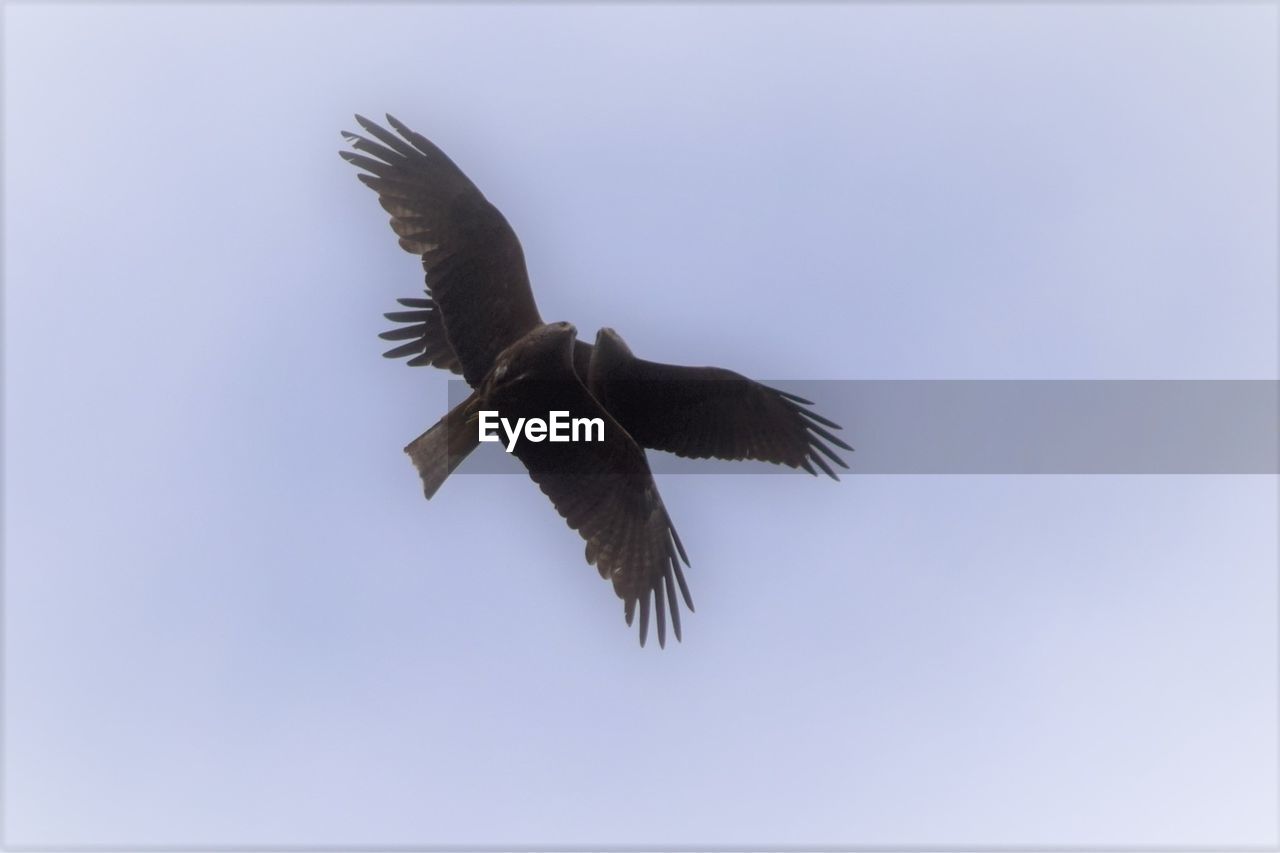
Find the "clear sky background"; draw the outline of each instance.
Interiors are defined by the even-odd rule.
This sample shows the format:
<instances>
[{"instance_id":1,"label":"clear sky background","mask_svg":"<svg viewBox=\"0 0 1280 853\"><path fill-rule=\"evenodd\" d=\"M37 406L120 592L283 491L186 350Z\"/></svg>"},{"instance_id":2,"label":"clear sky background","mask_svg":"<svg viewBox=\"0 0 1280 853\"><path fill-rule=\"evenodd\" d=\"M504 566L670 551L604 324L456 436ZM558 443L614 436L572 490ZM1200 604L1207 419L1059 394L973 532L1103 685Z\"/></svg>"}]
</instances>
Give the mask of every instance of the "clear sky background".
<instances>
[{"instance_id":1,"label":"clear sky background","mask_svg":"<svg viewBox=\"0 0 1280 853\"><path fill-rule=\"evenodd\" d=\"M439 143L503 211L521 236L543 316L574 321L585 337L610 324L645 358L730 367L761 379L992 378L1277 379L1277 8L1273 5L480 5L7 5L4 11L5 830L9 844L985 845L1277 844L1277 484L1275 476L851 476L839 484L796 476L666 476L658 484L694 561L688 574L698 608L677 647L639 649L611 590L582 559L582 545L527 479L458 475L428 504L401 447L444 411L446 375L382 360L381 313L420 288L419 262L398 249L377 202L336 154L352 114L392 112Z\"/></svg>"}]
</instances>

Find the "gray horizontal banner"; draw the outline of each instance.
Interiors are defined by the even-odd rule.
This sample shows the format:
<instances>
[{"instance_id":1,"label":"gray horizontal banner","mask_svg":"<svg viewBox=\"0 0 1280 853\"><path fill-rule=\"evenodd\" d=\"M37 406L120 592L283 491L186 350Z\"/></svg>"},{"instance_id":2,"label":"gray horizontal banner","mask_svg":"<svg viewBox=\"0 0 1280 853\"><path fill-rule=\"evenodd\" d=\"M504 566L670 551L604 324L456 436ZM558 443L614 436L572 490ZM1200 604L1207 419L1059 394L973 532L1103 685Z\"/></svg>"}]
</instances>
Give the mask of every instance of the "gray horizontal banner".
<instances>
[{"instance_id":1,"label":"gray horizontal banner","mask_svg":"<svg viewBox=\"0 0 1280 853\"><path fill-rule=\"evenodd\" d=\"M854 474L1280 474L1280 382L1265 380L779 380L763 384L812 401L811 411L844 427L834 433L854 448L854 452L837 450ZM796 469L762 463L683 458L652 450L648 459L655 474L735 474L796 473ZM521 463L494 444L485 443L455 473L522 473ZM461 380L449 382L450 405L457 405L471 392Z\"/></svg>"}]
</instances>

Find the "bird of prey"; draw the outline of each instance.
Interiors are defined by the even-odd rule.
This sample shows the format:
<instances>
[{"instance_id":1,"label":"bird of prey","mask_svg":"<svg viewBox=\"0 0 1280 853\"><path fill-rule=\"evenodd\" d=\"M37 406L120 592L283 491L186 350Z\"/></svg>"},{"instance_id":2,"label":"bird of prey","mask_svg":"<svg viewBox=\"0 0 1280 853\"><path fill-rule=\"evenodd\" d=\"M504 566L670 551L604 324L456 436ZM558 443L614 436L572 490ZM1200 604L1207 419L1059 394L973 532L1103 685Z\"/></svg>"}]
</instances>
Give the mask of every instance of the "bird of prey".
<instances>
[{"instance_id":1,"label":"bird of prey","mask_svg":"<svg viewBox=\"0 0 1280 853\"><path fill-rule=\"evenodd\" d=\"M761 460L837 477L828 461L848 468L831 446L852 449L830 431L840 427L807 408L811 402L720 368L668 365L636 358L615 330L600 329L594 346L578 340L570 323L545 324L536 307L518 237L502 215L439 147L388 114L392 132L357 114L356 120L369 136L343 133L353 150L339 153L362 171L357 177L376 192L403 249L421 256L426 276L426 297L398 300L408 310L388 313L388 319L404 325L381 336L404 343L384 354L459 373L475 391L405 449L420 473L428 499L480 440L475 418L482 409L496 409L511 418L541 416L554 409L604 419L604 442L542 443L518 442L512 450L563 517L587 542L586 559L614 584L629 625L639 609L641 646L646 640L651 596L656 614L659 643L665 646L665 614L670 612L675 637L681 639L676 586L689 609L693 609L681 566L690 564L655 486L643 448L663 450L687 457Z\"/></svg>"}]
</instances>

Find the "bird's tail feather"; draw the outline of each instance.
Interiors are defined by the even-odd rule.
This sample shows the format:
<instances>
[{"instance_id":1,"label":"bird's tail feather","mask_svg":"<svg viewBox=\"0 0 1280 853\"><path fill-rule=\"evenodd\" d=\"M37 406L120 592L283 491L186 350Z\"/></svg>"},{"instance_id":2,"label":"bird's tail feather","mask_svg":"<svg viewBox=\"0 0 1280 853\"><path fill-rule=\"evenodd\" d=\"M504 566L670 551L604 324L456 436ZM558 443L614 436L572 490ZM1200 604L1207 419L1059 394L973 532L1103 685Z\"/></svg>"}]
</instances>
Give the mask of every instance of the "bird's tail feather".
<instances>
[{"instance_id":1,"label":"bird's tail feather","mask_svg":"<svg viewBox=\"0 0 1280 853\"><path fill-rule=\"evenodd\" d=\"M478 394L474 394L452 409L433 426L406 446L404 450L411 458L422 479L425 496L430 499L462 461L478 446L479 438L477 426L474 420Z\"/></svg>"}]
</instances>

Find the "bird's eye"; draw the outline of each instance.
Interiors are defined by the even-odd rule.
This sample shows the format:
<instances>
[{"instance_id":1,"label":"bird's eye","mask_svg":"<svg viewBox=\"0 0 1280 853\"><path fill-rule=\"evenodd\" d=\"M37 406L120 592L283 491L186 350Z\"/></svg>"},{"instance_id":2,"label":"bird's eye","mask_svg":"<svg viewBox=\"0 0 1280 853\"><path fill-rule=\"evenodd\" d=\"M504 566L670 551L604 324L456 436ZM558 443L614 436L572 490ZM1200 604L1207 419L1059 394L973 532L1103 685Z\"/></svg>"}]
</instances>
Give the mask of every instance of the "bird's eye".
<instances>
[{"instance_id":1,"label":"bird's eye","mask_svg":"<svg viewBox=\"0 0 1280 853\"><path fill-rule=\"evenodd\" d=\"M504 362L496 367L494 374L495 379L502 379L506 375L508 368L508 364Z\"/></svg>"}]
</instances>

